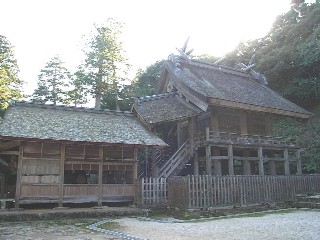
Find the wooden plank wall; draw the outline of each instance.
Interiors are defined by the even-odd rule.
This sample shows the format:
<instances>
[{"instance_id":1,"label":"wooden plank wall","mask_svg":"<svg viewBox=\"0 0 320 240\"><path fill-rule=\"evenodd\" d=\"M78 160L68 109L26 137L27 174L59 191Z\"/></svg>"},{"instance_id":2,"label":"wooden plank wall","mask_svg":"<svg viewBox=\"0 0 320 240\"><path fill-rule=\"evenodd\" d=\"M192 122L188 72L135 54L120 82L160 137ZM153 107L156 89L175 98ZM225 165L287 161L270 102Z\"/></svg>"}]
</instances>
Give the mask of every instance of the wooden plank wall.
<instances>
[{"instance_id":1,"label":"wooden plank wall","mask_svg":"<svg viewBox=\"0 0 320 240\"><path fill-rule=\"evenodd\" d=\"M290 201L294 201L296 194L320 191L320 175L288 176L213 176L202 175L204 176L193 176L183 177L187 180L184 180L185 184L189 185L188 190L189 197L184 194L188 199L186 208L202 208L218 206L245 205L253 204L272 203ZM172 179L172 180L168 186L170 194L175 194L168 199L182 198L180 192L171 191L170 189L181 185L181 180ZM181 201L173 200L168 202L174 207L177 201L181 205Z\"/></svg>"}]
</instances>

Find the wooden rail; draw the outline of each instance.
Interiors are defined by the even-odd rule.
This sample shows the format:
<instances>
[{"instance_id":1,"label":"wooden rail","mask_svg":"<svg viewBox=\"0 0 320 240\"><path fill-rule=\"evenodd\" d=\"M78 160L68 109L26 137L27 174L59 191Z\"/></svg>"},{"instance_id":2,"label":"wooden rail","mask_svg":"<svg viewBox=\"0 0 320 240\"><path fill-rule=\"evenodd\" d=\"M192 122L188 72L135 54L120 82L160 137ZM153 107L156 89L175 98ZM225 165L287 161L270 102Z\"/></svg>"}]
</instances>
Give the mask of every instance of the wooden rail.
<instances>
[{"instance_id":1,"label":"wooden rail","mask_svg":"<svg viewBox=\"0 0 320 240\"><path fill-rule=\"evenodd\" d=\"M262 146L274 148L297 148L294 141L292 139L280 137L265 136L245 134L236 133L222 132L209 131L208 127L205 133L201 133L198 137L199 144L204 142L216 144L227 145L231 144L235 145L250 146Z\"/></svg>"},{"instance_id":2,"label":"wooden rail","mask_svg":"<svg viewBox=\"0 0 320 240\"><path fill-rule=\"evenodd\" d=\"M177 151L159 170L159 172L158 177L162 177L166 178L170 176L177 168L180 164L184 163L188 160L190 160L190 145L188 139Z\"/></svg>"}]
</instances>

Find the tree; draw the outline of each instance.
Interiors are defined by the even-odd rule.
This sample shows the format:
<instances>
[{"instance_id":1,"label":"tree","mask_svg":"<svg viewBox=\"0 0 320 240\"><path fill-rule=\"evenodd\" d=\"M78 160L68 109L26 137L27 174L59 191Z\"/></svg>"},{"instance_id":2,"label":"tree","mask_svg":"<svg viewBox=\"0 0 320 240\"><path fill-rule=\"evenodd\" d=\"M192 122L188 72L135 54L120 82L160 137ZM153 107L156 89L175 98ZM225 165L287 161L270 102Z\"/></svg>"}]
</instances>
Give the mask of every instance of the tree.
<instances>
[{"instance_id":1,"label":"tree","mask_svg":"<svg viewBox=\"0 0 320 240\"><path fill-rule=\"evenodd\" d=\"M86 87L85 80L86 76L84 74L83 69L81 69L81 65L78 70L74 74L71 78L70 80L70 84L71 90L70 89L67 93L67 97L66 101L68 104L72 104L75 106L76 106L87 103L88 101L87 96L89 91Z\"/></svg>"},{"instance_id":2,"label":"tree","mask_svg":"<svg viewBox=\"0 0 320 240\"><path fill-rule=\"evenodd\" d=\"M100 109L102 99L104 98L104 106L111 106L114 108L119 109L118 98L119 91L122 89L124 80L125 82L128 65L123 54L122 44L119 40L121 32L122 24L111 18L107 20L106 25L100 26L95 25L95 30L88 44L87 50L85 50L86 58L84 66L84 73L86 83L91 89L91 93L95 98L95 108Z\"/></svg>"},{"instance_id":3,"label":"tree","mask_svg":"<svg viewBox=\"0 0 320 240\"><path fill-rule=\"evenodd\" d=\"M132 90L134 94L133 95L137 97L149 96L152 95L156 94L156 90L161 74L161 72L163 68L166 61L164 60L160 60L162 61L158 61L151 65L146 68L145 70L139 69L137 74L132 84Z\"/></svg>"},{"instance_id":4,"label":"tree","mask_svg":"<svg viewBox=\"0 0 320 240\"><path fill-rule=\"evenodd\" d=\"M248 63L253 54L255 54L255 59L256 69L266 75L269 81L269 86L284 95L292 101L303 104L314 103L320 99L320 70L319 66L320 62L320 4L301 4L293 6L291 10L277 18L269 34L263 38L239 44L236 50L229 54L224 64L235 67L241 62Z\"/></svg>"},{"instance_id":5,"label":"tree","mask_svg":"<svg viewBox=\"0 0 320 240\"><path fill-rule=\"evenodd\" d=\"M32 96L32 101L39 103L45 103L50 102L54 104L54 105L59 104L63 104L67 103L68 96L67 93L67 89L71 76L68 70L63 65L63 63L58 56L56 56L46 63L45 68L41 69L40 73L38 77L38 86L35 90Z\"/></svg>"},{"instance_id":6,"label":"tree","mask_svg":"<svg viewBox=\"0 0 320 240\"><path fill-rule=\"evenodd\" d=\"M0 35L0 110L5 110L8 106L10 101L14 99L18 99L22 97L21 90L22 81L19 79L18 74L19 70L16 59L15 59L12 47L9 41L4 36Z\"/></svg>"}]
</instances>

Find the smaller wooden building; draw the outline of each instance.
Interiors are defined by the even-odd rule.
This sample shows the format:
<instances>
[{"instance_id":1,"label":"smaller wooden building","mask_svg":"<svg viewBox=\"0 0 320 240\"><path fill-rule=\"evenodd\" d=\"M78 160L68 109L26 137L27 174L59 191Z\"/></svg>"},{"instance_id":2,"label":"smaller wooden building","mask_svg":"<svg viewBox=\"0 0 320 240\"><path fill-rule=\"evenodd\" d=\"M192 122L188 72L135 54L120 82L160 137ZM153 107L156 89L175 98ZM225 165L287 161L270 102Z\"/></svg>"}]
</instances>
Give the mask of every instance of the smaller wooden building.
<instances>
[{"instance_id":1,"label":"smaller wooden building","mask_svg":"<svg viewBox=\"0 0 320 240\"><path fill-rule=\"evenodd\" d=\"M161 139L154 135L142 125L135 115L130 112L121 112L106 110L96 110L85 108L31 104L24 102L17 102L8 109L0 126L0 156L2 164L7 170L2 172L2 177L6 175L9 167L16 172L15 192L14 196L17 208L19 204L42 203L58 203L60 207L65 203L73 203L96 202L100 205L104 202L127 201L134 201L134 182L137 177L137 149L146 146L158 148L167 146ZM5 188L4 181L0 181L3 185L1 189Z\"/></svg>"},{"instance_id":2,"label":"smaller wooden building","mask_svg":"<svg viewBox=\"0 0 320 240\"><path fill-rule=\"evenodd\" d=\"M171 55L165 65L163 69L158 88L158 95L136 98L133 108L139 118L149 129L158 134L164 141L170 145L169 152L154 153L152 161L152 176L164 177L193 174L198 175L289 175L293 173L301 174L300 147L294 142L288 139L273 137L272 123L282 118L295 118L303 121L309 119L313 114L282 97L277 93L266 86L266 80L261 74L249 69L235 69L222 66L217 63L209 63L192 59L185 53L180 51L180 55Z\"/></svg>"}]
</instances>

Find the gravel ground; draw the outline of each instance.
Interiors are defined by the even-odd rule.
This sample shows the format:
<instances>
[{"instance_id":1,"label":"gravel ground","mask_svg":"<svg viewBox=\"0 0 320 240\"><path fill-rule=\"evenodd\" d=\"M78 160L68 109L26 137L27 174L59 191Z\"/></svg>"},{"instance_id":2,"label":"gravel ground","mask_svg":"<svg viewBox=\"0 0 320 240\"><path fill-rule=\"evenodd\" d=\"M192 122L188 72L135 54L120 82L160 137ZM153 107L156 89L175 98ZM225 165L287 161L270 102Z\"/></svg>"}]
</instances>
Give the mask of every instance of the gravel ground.
<instances>
[{"instance_id":1,"label":"gravel ground","mask_svg":"<svg viewBox=\"0 0 320 240\"><path fill-rule=\"evenodd\" d=\"M169 221L165 222L149 221L142 220L138 218L130 218L126 217L112 220L112 225L120 232L143 239L148 239L165 240L169 239L174 240L182 239L186 240L191 239L223 239L227 240L232 239L305 239L320 239L320 210L297 210L290 212L279 212L270 214L247 217L239 217L178 223ZM94 222L91 220L80 220L60 221L29 222L9 223L0 223L0 240L53 239L68 239L89 240L112 239L122 239L121 237L113 236L109 234L96 232L83 228L84 224L88 225Z\"/></svg>"}]
</instances>

